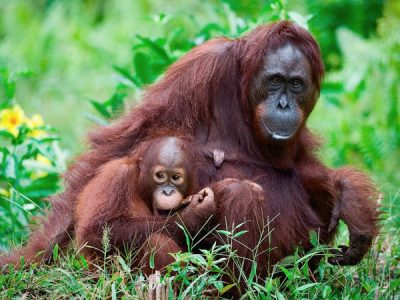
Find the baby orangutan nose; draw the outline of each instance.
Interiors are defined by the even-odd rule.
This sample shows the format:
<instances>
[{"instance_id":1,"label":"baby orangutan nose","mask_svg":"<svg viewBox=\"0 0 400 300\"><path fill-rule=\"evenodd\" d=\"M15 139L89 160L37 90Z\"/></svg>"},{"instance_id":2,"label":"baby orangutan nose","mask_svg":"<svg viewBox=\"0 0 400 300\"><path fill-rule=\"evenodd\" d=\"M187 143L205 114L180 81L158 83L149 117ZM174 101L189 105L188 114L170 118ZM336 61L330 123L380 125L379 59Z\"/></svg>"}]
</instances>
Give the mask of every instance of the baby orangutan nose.
<instances>
[{"instance_id":1,"label":"baby orangutan nose","mask_svg":"<svg viewBox=\"0 0 400 300\"><path fill-rule=\"evenodd\" d=\"M170 187L167 187L162 190L162 194L166 195L164 196L169 196L175 193L176 191L175 189Z\"/></svg>"}]
</instances>

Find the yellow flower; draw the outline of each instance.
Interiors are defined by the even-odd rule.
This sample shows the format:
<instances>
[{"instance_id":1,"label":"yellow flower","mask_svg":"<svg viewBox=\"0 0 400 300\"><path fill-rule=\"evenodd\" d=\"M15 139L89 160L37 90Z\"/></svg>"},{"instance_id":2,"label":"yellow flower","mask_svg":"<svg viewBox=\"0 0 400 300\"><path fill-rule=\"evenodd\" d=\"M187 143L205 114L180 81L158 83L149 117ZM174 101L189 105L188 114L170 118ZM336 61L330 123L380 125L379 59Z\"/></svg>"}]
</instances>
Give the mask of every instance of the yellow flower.
<instances>
[{"instance_id":1,"label":"yellow flower","mask_svg":"<svg viewBox=\"0 0 400 300\"><path fill-rule=\"evenodd\" d=\"M36 161L37 161L43 164L47 165L51 165L51 160L45 156L40 154L37 154L36 157Z\"/></svg>"},{"instance_id":2,"label":"yellow flower","mask_svg":"<svg viewBox=\"0 0 400 300\"><path fill-rule=\"evenodd\" d=\"M39 114L34 114L31 118L29 123L28 124L29 127L31 128L35 128L40 127L44 125L44 121L42 116Z\"/></svg>"},{"instance_id":3,"label":"yellow flower","mask_svg":"<svg viewBox=\"0 0 400 300\"><path fill-rule=\"evenodd\" d=\"M31 118L32 119L27 118L26 121L27 125L30 130L30 131L28 134L29 137L32 137L37 138L46 134L46 132L45 131L40 129L35 129L44 125L44 121L42 116L38 114L34 114Z\"/></svg>"},{"instance_id":4,"label":"yellow flower","mask_svg":"<svg viewBox=\"0 0 400 300\"><path fill-rule=\"evenodd\" d=\"M20 106L19 105L15 105L14 107L0 111L0 130L5 130L9 132L15 136L17 136L19 132L18 127L25 123L25 116L24 112Z\"/></svg>"}]
</instances>

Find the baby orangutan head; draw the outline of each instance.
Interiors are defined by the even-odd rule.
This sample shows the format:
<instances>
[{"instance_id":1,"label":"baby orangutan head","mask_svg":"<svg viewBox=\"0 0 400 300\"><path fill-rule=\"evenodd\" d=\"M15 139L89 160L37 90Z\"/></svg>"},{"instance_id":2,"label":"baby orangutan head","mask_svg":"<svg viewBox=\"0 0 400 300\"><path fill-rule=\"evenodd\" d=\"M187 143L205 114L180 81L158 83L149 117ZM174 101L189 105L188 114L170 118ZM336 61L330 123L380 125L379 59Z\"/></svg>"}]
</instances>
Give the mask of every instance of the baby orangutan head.
<instances>
[{"instance_id":1,"label":"baby orangutan head","mask_svg":"<svg viewBox=\"0 0 400 300\"><path fill-rule=\"evenodd\" d=\"M188 154L185 150L183 141L175 137L166 137L155 141L144 156L141 163L139 184L142 188L143 193L147 203L153 208L154 214L161 215L167 215L173 210L179 209L182 205L186 204L185 199L189 194L194 175L192 170L189 169L189 159Z\"/></svg>"}]
</instances>

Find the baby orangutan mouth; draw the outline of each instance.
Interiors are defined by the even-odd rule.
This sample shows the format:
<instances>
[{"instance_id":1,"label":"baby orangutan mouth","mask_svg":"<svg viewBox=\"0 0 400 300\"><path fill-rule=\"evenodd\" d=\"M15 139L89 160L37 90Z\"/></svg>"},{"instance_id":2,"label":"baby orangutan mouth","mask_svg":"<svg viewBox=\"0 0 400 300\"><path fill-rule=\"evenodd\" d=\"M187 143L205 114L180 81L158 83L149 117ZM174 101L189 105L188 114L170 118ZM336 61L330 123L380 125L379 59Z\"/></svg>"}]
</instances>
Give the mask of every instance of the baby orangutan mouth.
<instances>
[{"instance_id":1,"label":"baby orangutan mouth","mask_svg":"<svg viewBox=\"0 0 400 300\"><path fill-rule=\"evenodd\" d=\"M180 206L176 208L170 209L155 209L154 214L160 216L167 217L172 215L182 209L186 207L189 203L190 202L185 202L187 203L184 203Z\"/></svg>"}]
</instances>

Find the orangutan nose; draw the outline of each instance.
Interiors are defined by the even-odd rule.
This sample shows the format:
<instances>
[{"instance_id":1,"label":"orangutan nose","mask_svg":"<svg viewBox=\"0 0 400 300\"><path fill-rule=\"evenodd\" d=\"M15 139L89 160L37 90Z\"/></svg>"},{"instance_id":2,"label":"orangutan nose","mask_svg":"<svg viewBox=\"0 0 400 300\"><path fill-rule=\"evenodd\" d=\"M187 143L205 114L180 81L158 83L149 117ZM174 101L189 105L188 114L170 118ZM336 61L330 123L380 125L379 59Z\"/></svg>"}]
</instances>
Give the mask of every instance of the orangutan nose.
<instances>
[{"instance_id":1,"label":"orangutan nose","mask_svg":"<svg viewBox=\"0 0 400 300\"><path fill-rule=\"evenodd\" d=\"M283 109L287 108L289 103L288 102L287 96L286 95L282 95L279 100L278 103L278 107L282 109Z\"/></svg>"},{"instance_id":2,"label":"orangutan nose","mask_svg":"<svg viewBox=\"0 0 400 300\"><path fill-rule=\"evenodd\" d=\"M173 194L175 191L175 189L173 188L167 187L163 189L162 192L165 196L169 196Z\"/></svg>"}]
</instances>

